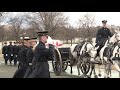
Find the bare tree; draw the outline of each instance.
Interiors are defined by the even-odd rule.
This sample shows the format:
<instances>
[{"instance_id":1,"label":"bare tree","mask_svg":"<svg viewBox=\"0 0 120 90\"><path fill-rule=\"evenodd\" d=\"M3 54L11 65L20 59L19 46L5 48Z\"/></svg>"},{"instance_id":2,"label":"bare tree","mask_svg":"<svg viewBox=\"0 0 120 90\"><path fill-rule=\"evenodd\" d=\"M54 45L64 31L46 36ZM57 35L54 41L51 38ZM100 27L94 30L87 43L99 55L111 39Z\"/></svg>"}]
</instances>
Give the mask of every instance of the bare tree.
<instances>
[{"instance_id":1,"label":"bare tree","mask_svg":"<svg viewBox=\"0 0 120 90\"><path fill-rule=\"evenodd\" d=\"M91 41L92 35L91 36L92 29L95 23L95 19L93 15L89 13L85 14L79 21L79 29L81 32L82 39L83 38L89 38L87 39Z\"/></svg>"},{"instance_id":2,"label":"bare tree","mask_svg":"<svg viewBox=\"0 0 120 90\"><path fill-rule=\"evenodd\" d=\"M30 23L34 28L36 31L41 31L45 30L49 31L51 36L54 37L56 37L56 33L55 32L58 28L63 26L67 24L67 20L68 18L64 16L62 12L37 12L33 13L34 15L32 17L28 16ZM31 19L32 18L34 19Z\"/></svg>"},{"instance_id":3,"label":"bare tree","mask_svg":"<svg viewBox=\"0 0 120 90\"><path fill-rule=\"evenodd\" d=\"M11 32L12 34L12 35L17 42L20 38L20 33L22 32L21 29L22 31L21 27L23 23L23 18L19 17L13 17L15 18L11 18L9 22L10 25L12 25L8 28L13 31Z\"/></svg>"},{"instance_id":4,"label":"bare tree","mask_svg":"<svg viewBox=\"0 0 120 90\"><path fill-rule=\"evenodd\" d=\"M1 31L0 36L1 40L0 41L2 41L2 46L3 44L4 35L5 33L3 29L4 25L0 25L0 33ZM0 12L0 24L3 20L4 12Z\"/></svg>"}]
</instances>

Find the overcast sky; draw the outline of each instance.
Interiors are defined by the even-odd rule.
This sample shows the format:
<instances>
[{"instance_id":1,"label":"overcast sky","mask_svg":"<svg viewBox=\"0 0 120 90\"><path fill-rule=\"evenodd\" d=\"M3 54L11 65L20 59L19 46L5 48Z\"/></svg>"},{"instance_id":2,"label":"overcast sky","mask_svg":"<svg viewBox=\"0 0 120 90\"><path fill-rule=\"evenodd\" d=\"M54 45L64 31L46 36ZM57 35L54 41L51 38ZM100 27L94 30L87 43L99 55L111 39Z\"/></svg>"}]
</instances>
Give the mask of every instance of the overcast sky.
<instances>
[{"instance_id":1,"label":"overcast sky","mask_svg":"<svg viewBox=\"0 0 120 90\"><path fill-rule=\"evenodd\" d=\"M63 13L67 16L69 16L69 23L72 25L77 26L77 23L80 17L81 17L87 13L89 13L93 15L94 15L95 19L96 25L101 25L101 21L103 20L107 20L109 22L106 24L111 25L120 25L120 12L65 12Z\"/></svg>"},{"instance_id":2,"label":"overcast sky","mask_svg":"<svg viewBox=\"0 0 120 90\"><path fill-rule=\"evenodd\" d=\"M64 15L69 17L69 19L68 24L69 22L72 26L77 27L78 23L77 23L80 18L81 17L87 13L89 13L95 17L95 21L96 25L102 25L101 21L103 20L107 20L107 22L108 20L107 25L113 25L120 26L120 12L64 12ZM23 13L13 12L8 16L12 17L18 14L25 14L22 12Z\"/></svg>"}]
</instances>

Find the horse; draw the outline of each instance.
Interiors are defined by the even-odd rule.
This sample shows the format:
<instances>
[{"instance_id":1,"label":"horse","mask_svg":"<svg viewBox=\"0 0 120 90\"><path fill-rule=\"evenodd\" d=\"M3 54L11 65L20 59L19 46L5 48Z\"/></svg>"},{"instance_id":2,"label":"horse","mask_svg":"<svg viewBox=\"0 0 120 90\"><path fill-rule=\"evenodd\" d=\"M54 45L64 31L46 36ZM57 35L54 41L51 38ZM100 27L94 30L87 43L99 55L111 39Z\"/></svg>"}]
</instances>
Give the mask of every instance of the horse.
<instances>
[{"instance_id":1,"label":"horse","mask_svg":"<svg viewBox=\"0 0 120 90\"><path fill-rule=\"evenodd\" d=\"M83 59L86 58L86 61L89 63L88 61L94 61L95 58L97 54L97 50L99 47L96 48L95 46L88 42L84 42L84 44L82 46L78 44L78 46L77 44L73 45L70 47L70 51L71 55L69 55L73 58L70 59L72 63L71 64L71 75L72 73L72 67L73 61L77 62L77 64L78 76L80 76L80 72L79 68L81 68L81 64ZM90 76L91 76L93 69L94 71L94 73L96 77L95 68L94 70L94 65L92 64L90 64L91 68ZM77 50L75 50L76 48L77 47ZM86 72L85 75L86 77Z\"/></svg>"},{"instance_id":2,"label":"horse","mask_svg":"<svg viewBox=\"0 0 120 90\"><path fill-rule=\"evenodd\" d=\"M70 66L71 70L70 73L72 74L73 73L72 69L72 65L73 67L78 61L77 57L78 59L78 53L77 53L82 47L84 43L82 45L78 44L74 44L71 46L70 47L69 57L70 61ZM78 70L78 72L79 72L79 71Z\"/></svg>"},{"instance_id":3,"label":"horse","mask_svg":"<svg viewBox=\"0 0 120 90\"><path fill-rule=\"evenodd\" d=\"M114 46L114 44L118 42L119 40L120 42L120 32L119 32L115 30L115 34L110 38L107 40L106 41L104 45L101 49L99 53L99 57L102 63L103 66L104 64L104 77L106 78L111 77L111 65L113 65L118 72L120 72L120 68L117 62L116 62L112 60L113 58L114 57L115 57L116 50L117 50ZM101 65L99 65L99 76L101 76L101 70L100 72ZM110 77L109 75L110 72Z\"/></svg>"}]
</instances>

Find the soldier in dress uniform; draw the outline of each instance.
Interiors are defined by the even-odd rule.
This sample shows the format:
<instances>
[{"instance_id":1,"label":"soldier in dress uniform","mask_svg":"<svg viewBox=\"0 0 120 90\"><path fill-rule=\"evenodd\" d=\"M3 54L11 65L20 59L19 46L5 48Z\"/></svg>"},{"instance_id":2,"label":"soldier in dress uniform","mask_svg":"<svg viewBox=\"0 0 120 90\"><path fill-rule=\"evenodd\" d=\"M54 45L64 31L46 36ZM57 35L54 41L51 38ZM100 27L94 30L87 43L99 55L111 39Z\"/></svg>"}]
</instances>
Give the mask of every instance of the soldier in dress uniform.
<instances>
[{"instance_id":1,"label":"soldier in dress uniform","mask_svg":"<svg viewBox=\"0 0 120 90\"><path fill-rule=\"evenodd\" d=\"M49 46L49 50L48 48L46 48L45 44L47 41L48 36L46 35L48 35L48 31L44 31L42 32L38 32L39 39L39 43L36 47L34 51L34 55L32 65L33 63L33 70L31 74L30 74L28 78L50 78L49 66L48 61L51 57L52 59L53 54L54 46L50 44Z\"/></svg>"},{"instance_id":2,"label":"soldier in dress uniform","mask_svg":"<svg viewBox=\"0 0 120 90\"><path fill-rule=\"evenodd\" d=\"M18 57L19 65L18 69L15 73L13 77L14 78L23 78L26 71L28 67L29 62L28 64L27 59L27 52L30 46L29 42L29 38L24 38L24 44L21 48L18 54Z\"/></svg>"},{"instance_id":3,"label":"soldier in dress uniform","mask_svg":"<svg viewBox=\"0 0 120 90\"><path fill-rule=\"evenodd\" d=\"M24 45L24 42L23 41L19 41L18 44L18 53Z\"/></svg>"},{"instance_id":4,"label":"soldier in dress uniform","mask_svg":"<svg viewBox=\"0 0 120 90\"><path fill-rule=\"evenodd\" d=\"M107 20L103 20L102 23L103 24L102 28L99 29L96 36L96 47L100 46L99 47L97 54L99 57L99 52L104 45L106 41L109 37L112 37L112 33L111 33L109 28L106 27Z\"/></svg>"},{"instance_id":5,"label":"soldier in dress uniform","mask_svg":"<svg viewBox=\"0 0 120 90\"><path fill-rule=\"evenodd\" d=\"M17 42L14 42L14 47L13 45L14 49L14 56L13 54L14 58L14 64L16 67L17 63L18 52L19 50L17 44Z\"/></svg>"},{"instance_id":6,"label":"soldier in dress uniform","mask_svg":"<svg viewBox=\"0 0 120 90\"><path fill-rule=\"evenodd\" d=\"M33 38L30 38L29 42L31 47L28 49L27 54L27 60L29 64L29 65L24 76L24 78L27 78L32 72L32 62L34 53L34 49L37 43L37 37Z\"/></svg>"},{"instance_id":7,"label":"soldier in dress uniform","mask_svg":"<svg viewBox=\"0 0 120 90\"><path fill-rule=\"evenodd\" d=\"M8 46L8 51L9 49L8 53L10 65L13 64L10 62L12 62L14 55L13 57L14 53L14 45L13 47L12 42L8 42L10 43Z\"/></svg>"},{"instance_id":8,"label":"soldier in dress uniform","mask_svg":"<svg viewBox=\"0 0 120 90\"><path fill-rule=\"evenodd\" d=\"M2 49L2 53L5 61L5 65L7 65L8 57L8 49L7 42L5 42L3 48Z\"/></svg>"}]
</instances>

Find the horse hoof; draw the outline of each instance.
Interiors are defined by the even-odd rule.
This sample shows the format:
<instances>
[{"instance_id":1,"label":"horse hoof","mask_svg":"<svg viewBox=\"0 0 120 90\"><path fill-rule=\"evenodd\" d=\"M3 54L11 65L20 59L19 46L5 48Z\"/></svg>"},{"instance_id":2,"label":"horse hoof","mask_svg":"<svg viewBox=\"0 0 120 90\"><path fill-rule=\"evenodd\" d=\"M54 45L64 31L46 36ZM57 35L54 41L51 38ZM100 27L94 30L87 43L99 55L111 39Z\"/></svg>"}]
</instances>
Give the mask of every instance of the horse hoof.
<instances>
[{"instance_id":1,"label":"horse hoof","mask_svg":"<svg viewBox=\"0 0 120 90\"><path fill-rule=\"evenodd\" d=\"M101 77L101 74L98 74L99 77Z\"/></svg>"},{"instance_id":2,"label":"horse hoof","mask_svg":"<svg viewBox=\"0 0 120 90\"><path fill-rule=\"evenodd\" d=\"M88 76L86 77L90 78L92 77Z\"/></svg>"},{"instance_id":3,"label":"horse hoof","mask_svg":"<svg viewBox=\"0 0 120 90\"><path fill-rule=\"evenodd\" d=\"M94 78L98 78L97 74L96 76L95 74Z\"/></svg>"},{"instance_id":4,"label":"horse hoof","mask_svg":"<svg viewBox=\"0 0 120 90\"><path fill-rule=\"evenodd\" d=\"M81 76L79 73L78 76Z\"/></svg>"},{"instance_id":5,"label":"horse hoof","mask_svg":"<svg viewBox=\"0 0 120 90\"><path fill-rule=\"evenodd\" d=\"M90 78L90 76L86 75L85 74L84 78Z\"/></svg>"}]
</instances>

